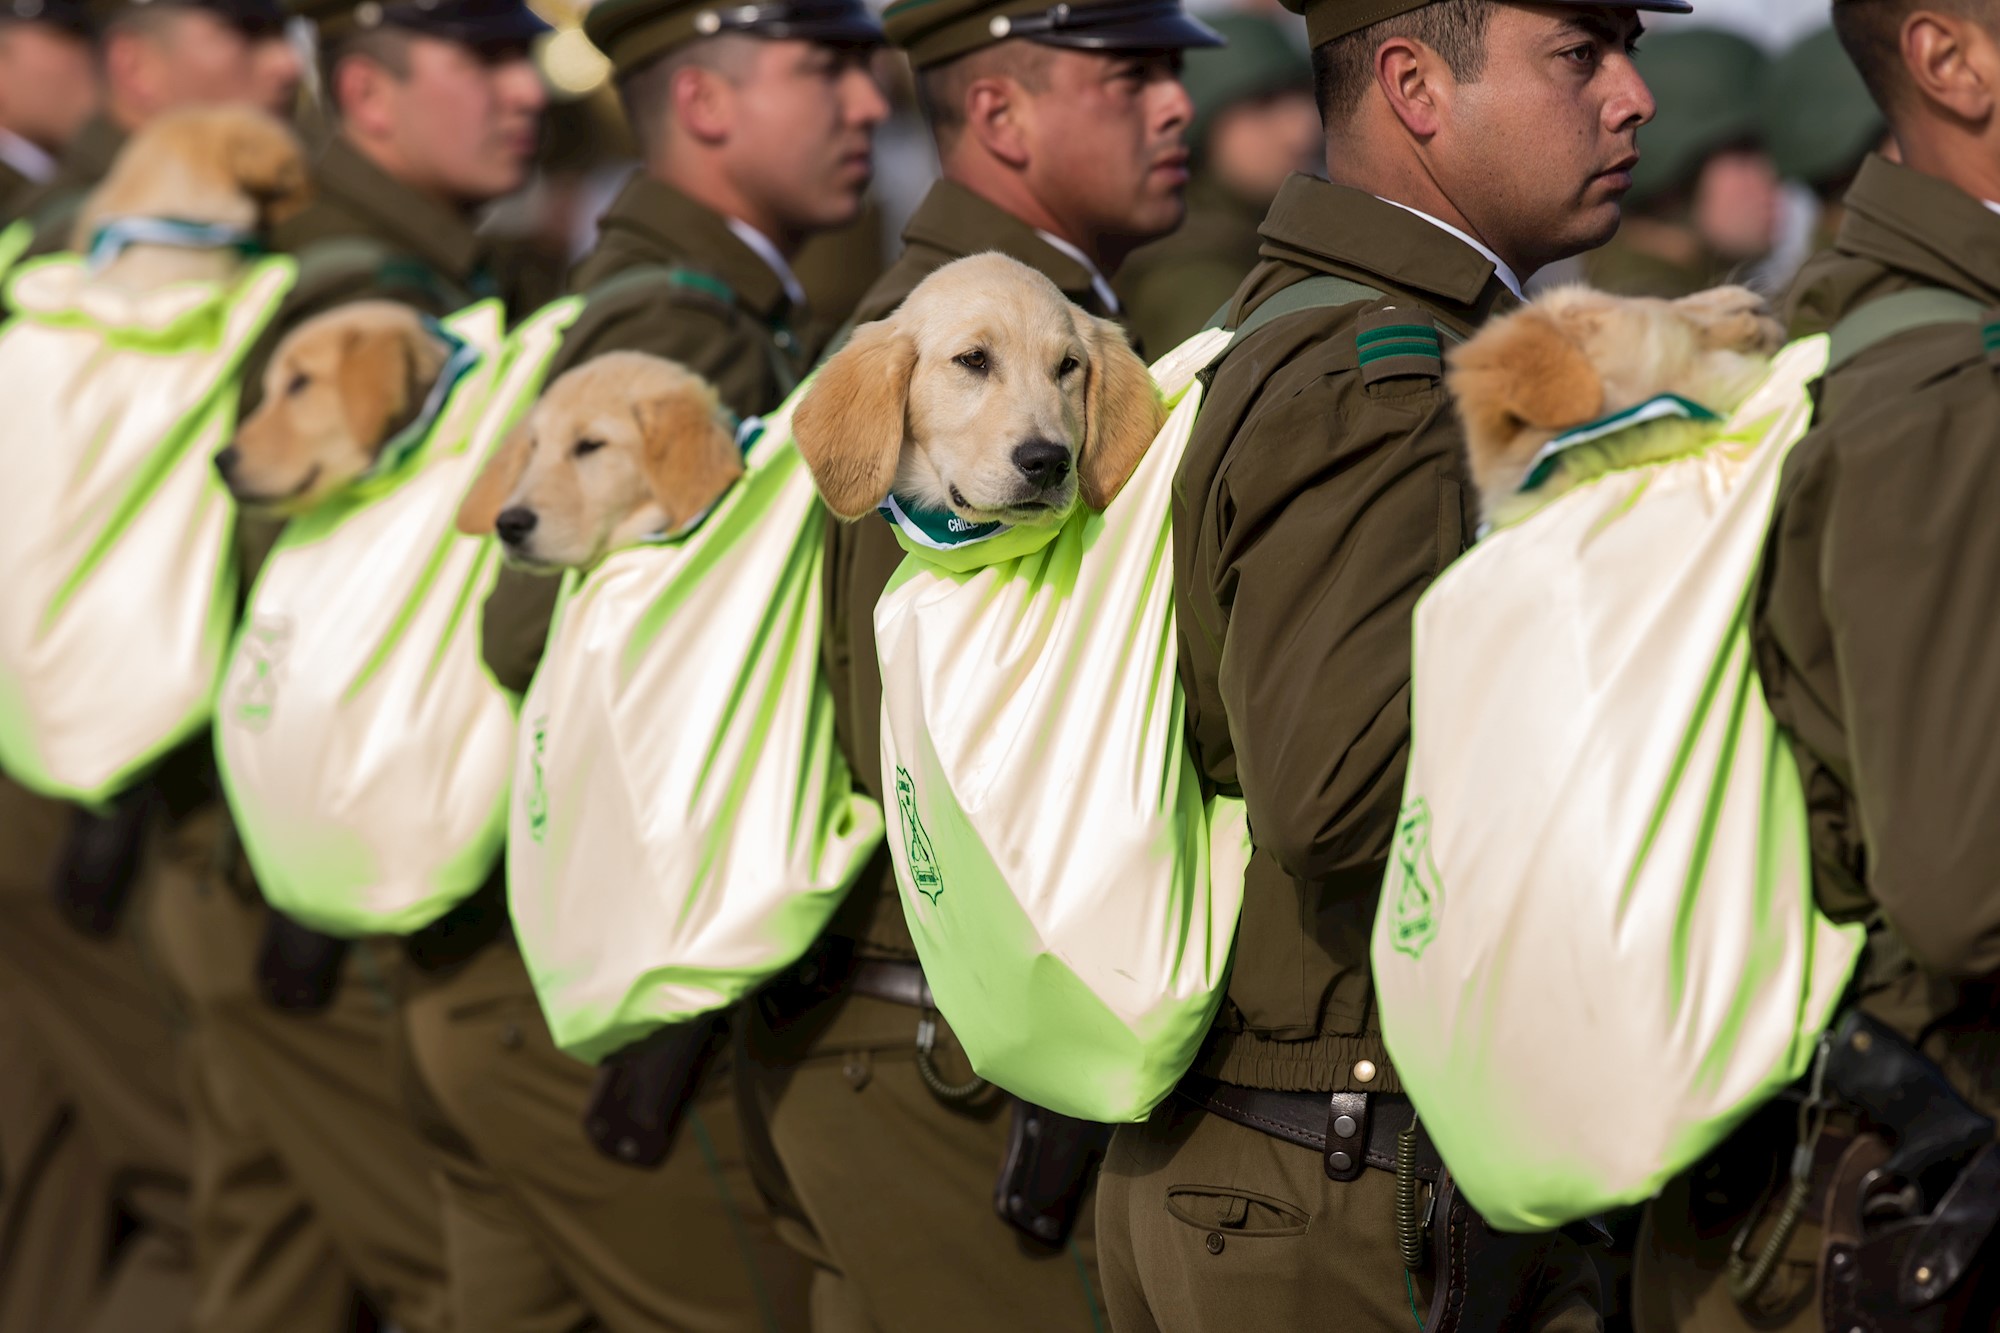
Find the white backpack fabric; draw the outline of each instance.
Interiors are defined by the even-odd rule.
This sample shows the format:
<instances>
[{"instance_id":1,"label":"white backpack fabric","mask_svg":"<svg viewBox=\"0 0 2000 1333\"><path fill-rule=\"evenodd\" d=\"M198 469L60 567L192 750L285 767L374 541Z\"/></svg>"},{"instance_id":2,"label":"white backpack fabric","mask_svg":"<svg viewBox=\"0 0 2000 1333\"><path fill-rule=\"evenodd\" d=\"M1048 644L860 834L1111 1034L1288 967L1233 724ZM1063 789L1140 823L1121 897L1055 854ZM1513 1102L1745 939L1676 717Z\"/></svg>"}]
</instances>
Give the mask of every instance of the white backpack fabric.
<instances>
[{"instance_id":1,"label":"white backpack fabric","mask_svg":"<svg viewBox=\"0 0 2000 1333\"><path fill-rule=\"evenodd\" d=\"M1197 375L1232 345L1229 331L1201 333L1153 366L1154 380L1173 410L1136 472L1103 514L1080 507L1059 529L968 531L889 507L908 557L876 607L875 627L884 688L881 736L884 788L897 793L899 829L889 837L904 908L934 998L981 1077L1062 1114L1109 1123L1142 1120L1191 1066L1224 992L1250 848L1242 802L1205 796L1183 740L1184 702L1178 679L1170 531L1171 486L1203 397Z\"/></svg>"},{"instance_id":2,"label":"white backpack fabric","mask_svg":"<svg viewBox=\"0 0 2000 1333\"><path fill-rule=\"evenodd\" d=\"M425 926L480 887L499 859L515 727L513 705L480 660L479 612L501 559L493 542L456 533L453 517L471 481L537 387L571 313L558 307L534 317L503 343L504 310L489 300L450 317L442 327L456 344L419 419L384 447L374 471L349 492L290 522L255 582L226 676L215 729L218 760L237 828L261 890L274 907L311 928L336 935L405 934Z\"/></svg>"},{"instance_id":3,"label":"white backpack fabric","mask_svg":"<svg viewBox=\"0 0 2000 1333\"><path fill-rule=\"evenodd\" d=\"M824 513L788 429L796 392L749 443L745 474L692 530L614 552L585 576L571 575L541 665L522 706L507 854L510 905L518 940L557 1045L592 1062L661 1027L725 1008L800 958L824 928L882 837L881 809L857 789L834 738L832 702L819 666Z\"/></svg>"},{"instance_id":4,"label":"white backpack fabric","mask_svg":"<svg viewBox=\"0 0 2000 1333\"><path fill-rule=\"evenodd\" d=\"M284 257L261 260L227 284L184 283L139 297L94 282L83 259L62 257L22 265L7 284L14 316L0 331L0 492L10 497L10 516L0 527L0 567L7 570L8 592L0 601L0 767L41 794L93 804L114 795L145 767L206 725L236 609L233 506L210 461L235 431L240 363L294 281L295 265Z\"/></svg>"},{"instance_id":5,"label":"white backpack fabric","mask_svg":"<svg viewBox=\"0 0 2000 1333\"><path fill-rule=\"evenodd\" d=\"M1811 424L1809 385L1827 366L1828 340L1819 336L1786 348L1764 382L1698 452L1600 475L1483 540L1436 582L1416 611L1412 746L1404 807L1372 945L1383 1033L1401 1079L1465 1196L1499 1230L1543 1230L1647 1197L1718 1144L1751 1111L1804 1072L1856 960L1862 931L1825 920L1812 898L1804 803L1795 764L1765 702L1749 651L1749 599L1785 455ZM1666 399L1615 422L1574 432L1551 448L1603 446L1609 432L1677 409Z\"/></svg>"}]
</instances>

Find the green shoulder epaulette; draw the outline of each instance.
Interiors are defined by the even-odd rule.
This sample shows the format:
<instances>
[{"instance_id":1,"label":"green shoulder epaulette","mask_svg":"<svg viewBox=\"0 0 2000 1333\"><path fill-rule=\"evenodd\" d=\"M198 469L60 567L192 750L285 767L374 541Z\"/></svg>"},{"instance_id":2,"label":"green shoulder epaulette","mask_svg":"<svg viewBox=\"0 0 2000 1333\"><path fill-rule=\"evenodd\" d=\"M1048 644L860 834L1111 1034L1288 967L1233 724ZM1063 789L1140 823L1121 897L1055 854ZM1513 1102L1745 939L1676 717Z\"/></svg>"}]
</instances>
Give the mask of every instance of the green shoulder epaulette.
<instances>
[{"instance_id":1,"label":"green shoulder epaulette","mask_svg":"<svg viewBox=\"0 0 2000 1333\"><path fill-rule=\"evenodd\" d=\"M1440 380L1443 375L1443 337L1433 318L1422 309L1390 307L1364 311L1357 322L1356 341L1357 359L1365 385L1396 377L1419 376Z\"/></svg>"}]
</instances>

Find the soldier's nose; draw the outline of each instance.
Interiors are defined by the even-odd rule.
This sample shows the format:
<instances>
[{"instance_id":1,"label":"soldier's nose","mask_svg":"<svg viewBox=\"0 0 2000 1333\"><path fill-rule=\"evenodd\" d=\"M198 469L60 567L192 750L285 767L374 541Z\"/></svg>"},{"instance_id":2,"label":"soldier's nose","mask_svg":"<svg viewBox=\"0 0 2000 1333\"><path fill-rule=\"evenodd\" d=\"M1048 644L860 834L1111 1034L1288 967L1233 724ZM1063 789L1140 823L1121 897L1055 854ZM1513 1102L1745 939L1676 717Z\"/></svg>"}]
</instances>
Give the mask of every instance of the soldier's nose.
<instances>
[{"instance_id":1,"label":"soldier's nose","mask_svg":"<svg viewBox=\"0 0 2000 1333\"><path fill-rule=\"evenodd\" d=\"M1066 446L1045 440L1032 440L1017 447L1012 456L1015 465L1029 483L1039 490L1046 491L1061 485L1068 475L1070 468L1069 452Z\"/></svg>"},{"instance_id":2,"label":"soldier's nose","mask_svg":"<svg viewBox=\"0 0 2000 1333\"><path fill-rule=\"evenodd\" d=\"M517 546L527 539L537 525L538 517L534 510L521 506L514 506L503 511L498 515L495 523L496 531L503 542Z\"/></svg>"}]
</instances>

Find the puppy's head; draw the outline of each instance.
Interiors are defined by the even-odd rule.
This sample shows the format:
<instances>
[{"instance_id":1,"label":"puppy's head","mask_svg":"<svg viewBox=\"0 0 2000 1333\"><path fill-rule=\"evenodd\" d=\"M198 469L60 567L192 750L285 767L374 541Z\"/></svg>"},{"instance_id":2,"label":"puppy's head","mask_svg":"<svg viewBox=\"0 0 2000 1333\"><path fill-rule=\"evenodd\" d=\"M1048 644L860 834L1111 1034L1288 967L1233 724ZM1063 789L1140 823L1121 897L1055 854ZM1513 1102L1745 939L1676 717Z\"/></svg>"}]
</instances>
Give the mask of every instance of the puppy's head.
<instances>
[{"instance_id":1,"label":"puppy's head","mask_svg":"<svg viewBox=\"0 0 2000 1333\"><path fill-rule=\"evenodd\" d=\"M457 526L468 534L497 533L510 562L533 568L590 567L613 549L652 534L681 528L711 507L743 472L742 457L713 387L677 363L641 353L614 352L592 359L555 380L491 459L461 505Z\"/></svg>"},{"instance_id":2,"label":"puppy's head","mask_svg":"<svg viewBox=\"0 0 2000 1333\"><path fill-rule=\"evenodd\" d=\"M848 345L827 363L794 414L794 435L827 505L839 517L854 519L879 506L891 492L927 510L949 511L972 523L1050 524L1062 521L1078 498L1101 510L1130 477L1165 416L1149 374L1117 326L1091 316L1067 301L1049 279L1004 255L987 254L956 261L928 277L890 318L859 328Z\"/></svg>"},{"instance_id":3,"label":"puppy's head","mask_svg":"<svg viewBox=\"0 0 2000 1333\"><path fill-rule=\"evenodd\" d=\"M217 469L240 504L287 513L303 513L368 472L384 443L416 417L448 358L450 349L409 306L373 300L344 306L302 323L279 344L264 373L262 401L215 460Z\"/></svg>"},{"instance_id":4,"label":"puppy's head","mask_svg":"<svg viewBox=\"0 0 2000 1333\"><path fill-rule=\"evenodd\" d=\"M294 133L275 117L245 106L233 104L186 108L160 115L135 134L122 150L105 179L85 202L73 234L73 247L84 251L102 224L115 217L140 216L229 225L262 232L303 209L310 195L304 150Z\"/></svg>"},{"instance_id":5,"label":"puppy's head","mask_svg":"<svg viewBox=\"0 0 2000 1333\"><path fill-rule=\"evenodd\" d=\"M1741 287L1724 287L1679 301L1619 297L1580 286L1555 289L1525 309L1497 320L1450 354L1447 381L1465 425L1469 467L1488 514L1516 494L1541 448L1561 433L1672 392L1725 415L1754 387L1784 334L1763 298Z\"/></svg>"}]
</instances>

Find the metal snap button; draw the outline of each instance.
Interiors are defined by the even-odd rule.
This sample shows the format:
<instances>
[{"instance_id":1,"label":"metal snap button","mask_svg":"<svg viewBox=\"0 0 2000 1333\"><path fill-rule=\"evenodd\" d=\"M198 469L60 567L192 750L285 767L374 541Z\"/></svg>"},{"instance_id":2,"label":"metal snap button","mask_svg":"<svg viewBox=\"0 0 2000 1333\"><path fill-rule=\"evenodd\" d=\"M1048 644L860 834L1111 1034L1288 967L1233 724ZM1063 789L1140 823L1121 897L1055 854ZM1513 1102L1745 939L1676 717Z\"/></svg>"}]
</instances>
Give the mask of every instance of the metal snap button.
<instances>
[{"instance_id":1,"label":"metal snap button","mask_svg":"<svg viewBox=\"0 0 2000 1333\"><path fill-rule=\"evenodd\" d=\"M1340 1138L1352 1138L1359 1127L1353 1117L1346 1115L1337 1116L1333 1125L1336 1136Z\"/></svg>"}]
</instances>

